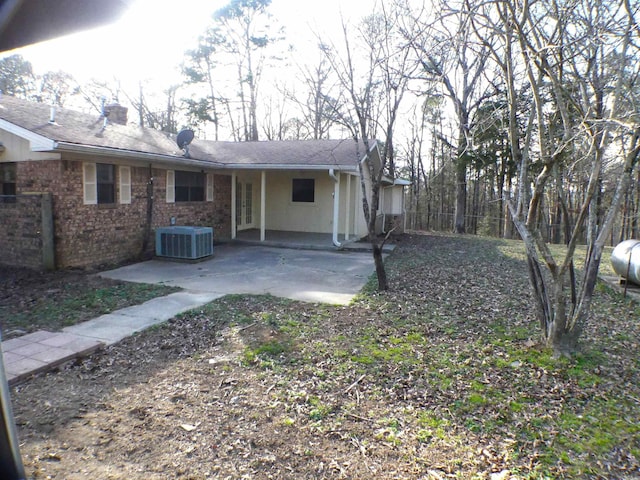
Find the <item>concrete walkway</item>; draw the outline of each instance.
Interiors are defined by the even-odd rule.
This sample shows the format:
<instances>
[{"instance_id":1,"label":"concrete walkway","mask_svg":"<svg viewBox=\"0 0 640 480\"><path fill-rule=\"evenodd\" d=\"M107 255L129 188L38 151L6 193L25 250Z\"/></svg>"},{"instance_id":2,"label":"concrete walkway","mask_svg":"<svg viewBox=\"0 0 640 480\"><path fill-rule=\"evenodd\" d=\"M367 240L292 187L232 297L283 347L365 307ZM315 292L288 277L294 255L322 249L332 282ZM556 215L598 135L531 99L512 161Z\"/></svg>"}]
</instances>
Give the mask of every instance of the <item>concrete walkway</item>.
<instances>
[{"instance_id":1,"label":"concrete walkway","mask_svg":"<svg viewBox=\"0 0 640 480\"><path fill-rule=\"evenodd\" d=\"M205 293L200 292L196 293L183 291L150 300L140 305L124 308L83 323L64 328L61 332L39 331L2 342L4 365L9 384L15 384L37 373L51 369L68 361L85 356L104 346L113 344L128 336L154 325L164 322L180 313L196 308L222 296L221 294Z\"/></svg>"}]
</instances>

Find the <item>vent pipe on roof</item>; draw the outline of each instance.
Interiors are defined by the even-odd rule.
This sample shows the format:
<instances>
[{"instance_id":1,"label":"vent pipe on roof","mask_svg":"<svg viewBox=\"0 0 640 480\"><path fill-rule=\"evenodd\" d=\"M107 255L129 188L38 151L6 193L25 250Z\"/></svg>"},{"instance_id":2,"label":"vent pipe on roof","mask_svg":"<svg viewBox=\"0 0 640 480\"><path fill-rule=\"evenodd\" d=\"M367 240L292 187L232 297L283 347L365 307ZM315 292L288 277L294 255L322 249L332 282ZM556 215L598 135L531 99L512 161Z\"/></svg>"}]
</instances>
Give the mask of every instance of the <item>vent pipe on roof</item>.
<instances>
[{"instance_id":1,"label":"vent pipe on roof","mask_svg":"<svg viewBox=\"0 0 640 480\"><path fill-rule=\"evenodd\" d=\"M56 109L55 105L52 105L50 108L50 116L49 123L51 123L52 124L56 122Z\"/></svg>"}]
</instances>

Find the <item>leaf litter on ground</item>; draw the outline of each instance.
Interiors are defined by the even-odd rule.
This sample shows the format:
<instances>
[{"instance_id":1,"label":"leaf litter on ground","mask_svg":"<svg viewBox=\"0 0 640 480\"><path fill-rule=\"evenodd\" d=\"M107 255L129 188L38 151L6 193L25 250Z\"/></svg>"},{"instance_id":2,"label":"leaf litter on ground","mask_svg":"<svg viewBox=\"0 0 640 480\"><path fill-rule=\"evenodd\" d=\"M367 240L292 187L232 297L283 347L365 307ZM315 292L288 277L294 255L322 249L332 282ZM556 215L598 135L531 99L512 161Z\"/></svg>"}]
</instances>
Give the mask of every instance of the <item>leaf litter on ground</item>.
<instances>
[{"instance_id":1,"label":"leaf litter on ground","mask_svg":"<svg viewBox=\"0 0 640 480\"><path fill-rule=\"evenodd\" d=\"M640 474L640 382L638 376L638 306L606 287L599 287L582 339L582 352L572 360L554 360L538 343L537 324L531 304L520 242L444 235L409 234L398 238L396 251L386 260L391 287L388 292L375 292L369 285L349 307L308 304L266 296L230 295L124 341L56 373L37 377L13 389L14 408L27 470L33 478L111 478L115 479L206 478L389 478L637 478Z\"/></svg>"}]
</instances>

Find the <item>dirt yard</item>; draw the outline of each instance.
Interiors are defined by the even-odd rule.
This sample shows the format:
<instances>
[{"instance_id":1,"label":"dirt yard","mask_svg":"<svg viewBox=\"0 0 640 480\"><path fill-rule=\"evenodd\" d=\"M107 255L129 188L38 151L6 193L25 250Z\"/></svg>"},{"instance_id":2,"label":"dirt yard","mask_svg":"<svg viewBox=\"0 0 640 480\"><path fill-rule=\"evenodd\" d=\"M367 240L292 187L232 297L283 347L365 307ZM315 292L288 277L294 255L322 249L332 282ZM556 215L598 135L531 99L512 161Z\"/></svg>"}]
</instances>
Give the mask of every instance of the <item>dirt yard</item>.
<instances>
[{"instance_id":1,"label":"dirt yard","mask_svg":"<svg viewBox=\"0 0 640 480\"><path fill-rule=\"evenodd\" d=\"M349 307L339 307L302 303L265 296L230 296L104 350L80 362L29 380L13 389L14 409L27 475L37 479L412 479L485 478L494 480L534 478L639 478L640 425L638 357L637 308L606 290L600 293L594 318L585 331L585 350L576 362L555 362L536 345L536 327L529 303L525 269L514 245L492 240L415 235L405 237L387 263L392 291L382 294L367 291Z\"/></svg>"}]
</instances>

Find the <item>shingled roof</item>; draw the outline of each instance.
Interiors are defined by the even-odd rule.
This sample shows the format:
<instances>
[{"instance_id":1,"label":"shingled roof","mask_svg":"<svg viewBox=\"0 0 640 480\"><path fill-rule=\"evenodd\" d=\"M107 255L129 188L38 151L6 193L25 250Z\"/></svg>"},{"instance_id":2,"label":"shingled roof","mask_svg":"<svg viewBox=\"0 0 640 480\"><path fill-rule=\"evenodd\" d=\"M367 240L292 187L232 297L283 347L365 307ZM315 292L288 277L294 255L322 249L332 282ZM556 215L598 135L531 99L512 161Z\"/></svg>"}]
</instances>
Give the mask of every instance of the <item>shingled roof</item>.
<instances>
[{"instance_id":1,"label":"shingled roof","mask_svg":"<svg viewBox=\"0 0 640 480\"><path fill-rule=\"evenodd\" d=\"M355 170L359 159L364 157L365 151L362 142L357 150L354 140L316 140L237 142L219 142L195 139L189 147L189 159L185 158L175 141L175 135L130 124L122 125L111 123L99 114L93 115L63 108L56 108L54 122L50 122L51 115L50 106L3 95L0 99L0 128L4 120L21 132L46 141L39 149L57 151L82 151L88 153L128 156L145 155L176 163L191 164L196 163L218 168L303 169L315 169L338 168L345 170Z\"/></svg>"}]
</instances>

